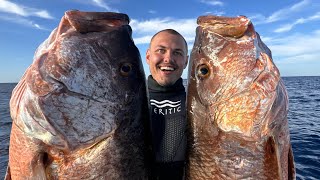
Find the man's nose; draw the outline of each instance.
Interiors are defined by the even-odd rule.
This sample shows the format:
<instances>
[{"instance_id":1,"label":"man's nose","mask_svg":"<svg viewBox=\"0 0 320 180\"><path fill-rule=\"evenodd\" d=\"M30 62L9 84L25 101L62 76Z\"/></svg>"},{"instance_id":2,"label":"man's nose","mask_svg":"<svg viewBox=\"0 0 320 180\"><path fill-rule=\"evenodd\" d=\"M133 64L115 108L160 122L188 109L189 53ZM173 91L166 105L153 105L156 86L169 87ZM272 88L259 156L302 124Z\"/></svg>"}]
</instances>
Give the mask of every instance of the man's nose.
<instances>
[{"instance_id":1,"label":"man's nose","mask_svg":"<svg viewBox=\"0 0 320 180\"><path fill-rule=\"evenodd\" d=\"M173 53L169 51L167 53L166 51L164 58L164 62L168 63L172 61L173 61Z\"/></svg>"}]
</instances>

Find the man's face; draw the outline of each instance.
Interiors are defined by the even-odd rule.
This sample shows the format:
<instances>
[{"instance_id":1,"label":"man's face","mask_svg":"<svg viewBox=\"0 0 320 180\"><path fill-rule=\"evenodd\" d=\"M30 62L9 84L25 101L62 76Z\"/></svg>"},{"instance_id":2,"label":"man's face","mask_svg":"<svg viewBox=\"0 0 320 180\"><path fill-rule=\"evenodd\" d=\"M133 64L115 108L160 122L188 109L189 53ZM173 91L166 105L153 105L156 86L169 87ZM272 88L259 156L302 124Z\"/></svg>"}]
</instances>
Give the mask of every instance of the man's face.
<instances>
[{"instance_id":1,"label":"man's face","mask_svg":"<svg viewBox=\"0 0 320 180\"><path fill-rule=\"evenodd\" d=\"M163 86L167 86L172 85L180 78L184 69L187 65L188 59L186 46L184 40L180 36L168 33L169 32L161 32L154 37L146 54L146 59L149 66L152 77L157 81L159 85Z\"/></svg>"}]
</instances>

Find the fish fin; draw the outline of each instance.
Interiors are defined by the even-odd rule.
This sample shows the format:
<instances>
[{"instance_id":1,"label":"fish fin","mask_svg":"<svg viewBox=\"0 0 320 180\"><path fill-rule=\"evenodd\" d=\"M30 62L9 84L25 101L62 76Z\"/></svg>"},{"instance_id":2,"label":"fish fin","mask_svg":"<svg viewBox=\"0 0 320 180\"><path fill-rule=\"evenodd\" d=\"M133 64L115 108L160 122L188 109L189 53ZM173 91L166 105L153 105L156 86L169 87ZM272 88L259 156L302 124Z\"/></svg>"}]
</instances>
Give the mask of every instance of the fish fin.
<instances>
[{"instance_id":1,"label":"fish fin","mask_svg":"<svg viewBox=\"0 0 320 180\"><path fill-rule=\"evenodd\" d=\"M10 166L8 163L7 169L4 180L11 180Z\"/></svg>"},{"instance_id":2,"label":"fish fin","mask_svg":"<svg viewBox=\"0 0 320 180\"><path fill-rule=\"evenodd\" d=\"M38 179L47 179L46 177L45 168L43 162L39 162L39 164L37 164L37 165L33 167L33 174L34 174L33 178ZM41 160L43 159L38 159Z\"/></svg>"},{"instance_id":3,"label":"fish fin","mask_svg":"<svg viewBox=\"0 0 320 180\"><path fill-rule=\"evenodd\" d=\"M291 180L295 180L296 178L296 174L294 162L294 158L293 153L291 145L288 153L288 179Z\"/></svg>"},{"instance_id":4,"label":"fish fin","mask_svg":"<svg viewBox=\"0 0 320 180\"><path fill-rule=\"evenodd\" d=\"M270 178L273 179L281 179L281 173L280 168L281 166L279 153L278 151L278 147L274 137L272 136L270 137L269 137L265 145L264 165L264 172L266 172L265 176Z\"/></svg>"},{"instance_id":5,"label":"fish fin","mask_svg":"<svg viewBox=\"0 0 320 180\"><path fill-rule=\"evenodd\" d=\"M279 80L280 78L280 72L279 70L275 65L273 61L272 56L271 58L268 54L264 53L264 56L268 58L266 58L267 60L267 70L272 73L275 79Z\"/></svg>"},{"instance_id":6,"label":"fish fin","mask_svg":"<svg viewBox=\"0 0 320 180\"><path fill-rule=\"evenodd\" d=\"M269 57L267 53L261 52L258 60L259 62L260 69L264 69L260 74L255 80L255 83L258 83L260 87L266 94L271 93L275 91L277 87L278 83L280 79L280 75L279 71L272 61L271 57Z\"/></svg>"},{"instance_id":7,"label":"fish fin","mask_svg":"<svg viewBox=\"0 0 320 180\"><path fill-rule=\"evenodd\" d=\"M46 179L45 168L45 164L48 158L44 152L42 151L43 147L42 146L42 142L34 138L29 137L18 127L13 123L10 138L10 143L9 160L6 177L8 179Z\"/></svg>"},{"instance_id":8,"label":"fish fin","mask_svg":"<svg viewBox=\"0 0 320 180\"><path fill-rule=\"evenodd\" d=\"M26 79L27 73L30 68L30 66L26 71L18 84L17 84L12 92L11 98L10 101L10 112L12 120L14 121L18 118L16 118L19 113L20 104L21 100L25 93L26 89Z\"/></svg>"}]
</instances>

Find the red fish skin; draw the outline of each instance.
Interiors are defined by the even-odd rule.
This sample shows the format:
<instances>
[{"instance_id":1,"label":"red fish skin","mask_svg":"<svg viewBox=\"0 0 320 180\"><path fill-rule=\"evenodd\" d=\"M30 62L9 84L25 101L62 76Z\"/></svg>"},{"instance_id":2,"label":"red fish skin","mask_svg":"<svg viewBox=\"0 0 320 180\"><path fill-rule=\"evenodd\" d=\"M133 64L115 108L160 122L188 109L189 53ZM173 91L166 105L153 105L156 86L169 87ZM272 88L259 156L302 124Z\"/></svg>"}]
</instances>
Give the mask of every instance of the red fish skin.
<instances>
[{"instance_id":1,"label":"red fish skin","mask_svg":"<svg viewBox=\"0 0 320 180\"><path fill-rule=\"evenodd\" d=\"M271 52L255 31L252 22L244 16L234 17L203 16L198 18L198 24L195 42L190 58L187 97L188 120L189 126L188 160L186 172L186 179L295 179L295 171L287 117L288 109L288 95L277 68L273 62Z\"/></svg>"},{"instance_id":2,"label":"red fish skin","mask_svg":"<svg viewBox=\"0 0 320 180\"><path fill-rule=\"evenodd\" d=\"M35 53L33 62L27 70L13 91L10 102L10 111L13 122L10 138L8 171L5 179L147 179L149 175L149 154L146 136L146 131L148 119L148 105L146 93L145 76L139 52L132 39L132 31L129 25L129 18L126 14L106 12L85 12L73 10L65 13L59 25L51 34L38 48Z\"/></svg>"}]
</instances>

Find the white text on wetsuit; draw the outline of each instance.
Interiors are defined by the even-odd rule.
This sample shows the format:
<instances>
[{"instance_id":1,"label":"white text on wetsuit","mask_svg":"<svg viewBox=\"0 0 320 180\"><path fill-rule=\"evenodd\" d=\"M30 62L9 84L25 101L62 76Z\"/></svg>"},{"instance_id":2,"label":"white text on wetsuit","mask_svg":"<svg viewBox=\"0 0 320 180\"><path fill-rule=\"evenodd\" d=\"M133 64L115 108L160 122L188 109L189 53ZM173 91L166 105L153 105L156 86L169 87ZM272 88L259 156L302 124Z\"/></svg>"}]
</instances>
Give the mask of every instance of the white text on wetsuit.
<instances>
[{"instance_id":1,"label":"white text on wetsuit","mask_svg":"<svg viewBox=\"0 0 320 180\"><path fill-rule=\"evenodd\" d=\"M168 100L157 101L157 100L152 99L151 98L150 103L153 107L153 112L156 114L164 115L173 114L181 111L181 101L176 101L176 102Z\"/></svg>"}]
</instances>

